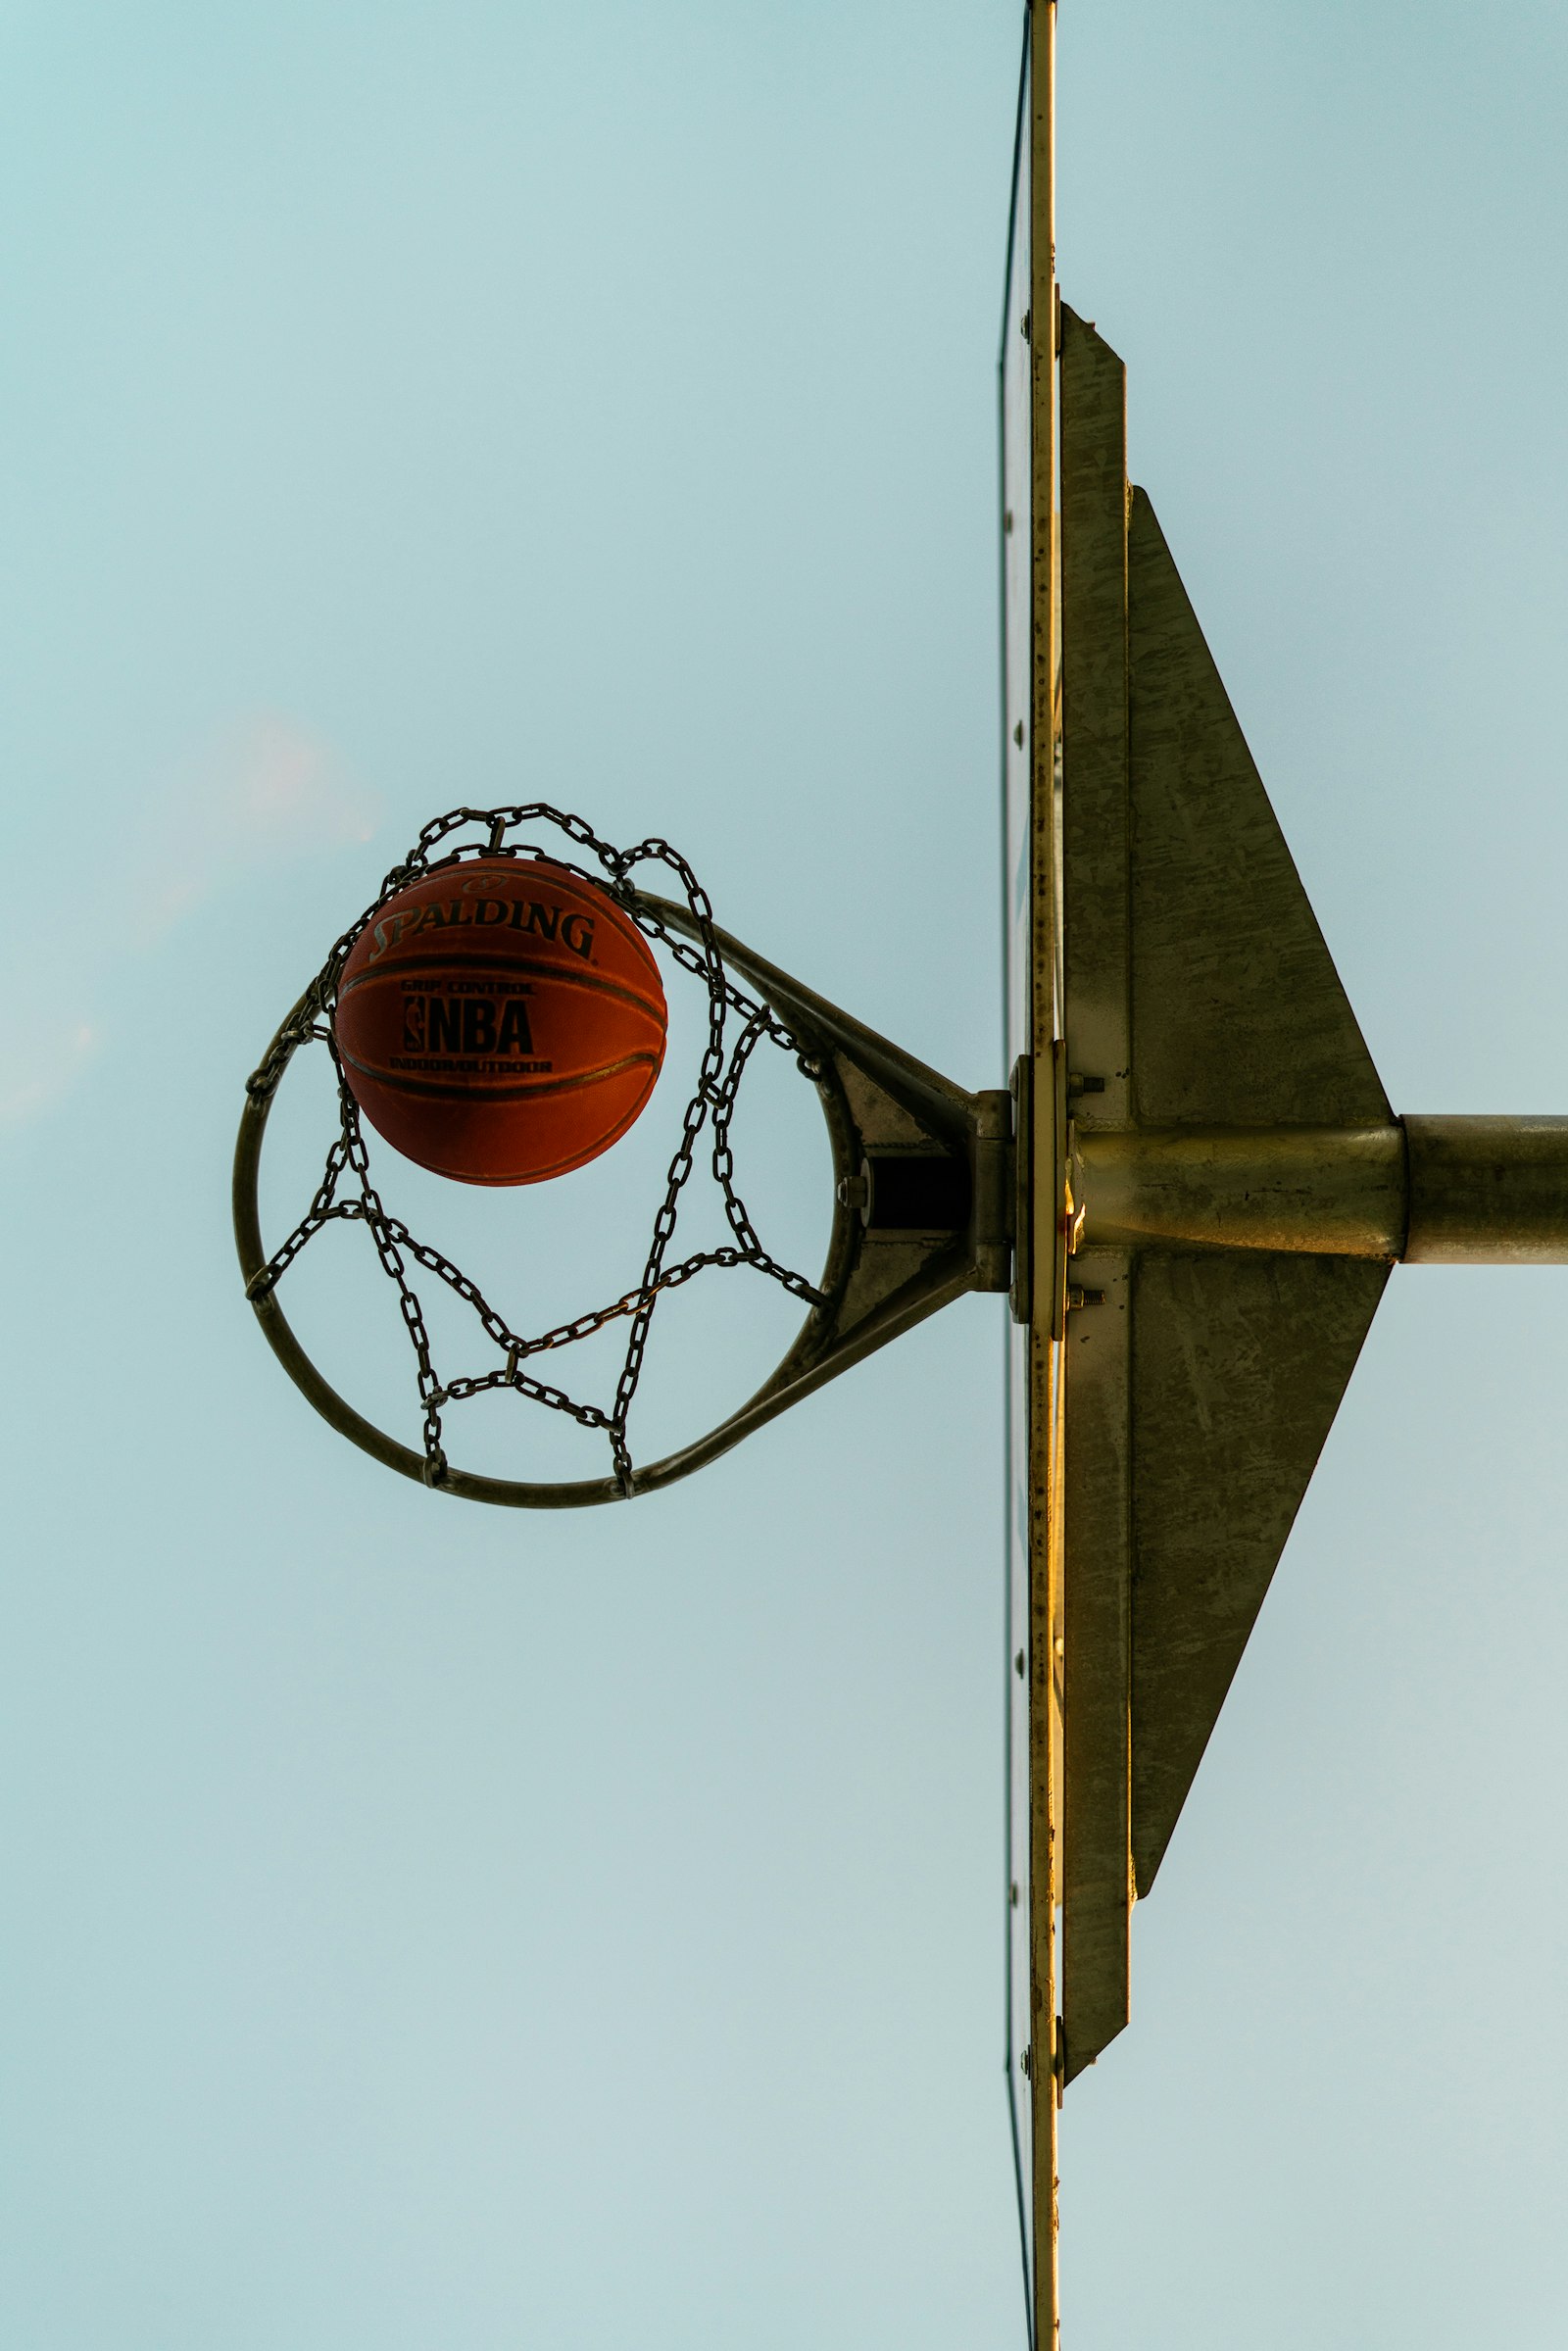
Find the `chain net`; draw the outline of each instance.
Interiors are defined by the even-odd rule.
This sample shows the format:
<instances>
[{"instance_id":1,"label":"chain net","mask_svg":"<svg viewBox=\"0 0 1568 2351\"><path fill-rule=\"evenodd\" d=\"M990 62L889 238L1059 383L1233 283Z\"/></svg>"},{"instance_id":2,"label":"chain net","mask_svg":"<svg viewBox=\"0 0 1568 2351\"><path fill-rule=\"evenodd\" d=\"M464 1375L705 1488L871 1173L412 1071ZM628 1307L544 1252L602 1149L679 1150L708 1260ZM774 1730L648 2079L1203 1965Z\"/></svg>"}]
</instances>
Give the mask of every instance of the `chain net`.
<instances>
[{"instance_id":1,"label":"chain net","mask_svg":"<svg viewBox=\"0 0 1568 2351\"><path fill-rule=\"evenodd\" d=\"M450 1407L487 1391L508 1391L606 1435L619 1490L630 1494L635 1474L626 1430L658 1300L706 1270L750 1267L813 1307L823 1302L822 1293L764 1249L737 1188L730 1129L740 1082L760 1043L791 1054L803 1074L815 1081L819 1067L811 1053L767 1006L744 994L727 974L715 939L711 904L685 858L662 838L650 838L623 852L603 840L582 818L540 802L489 809L458 808L426 824L406 859L388 873L374 902L338 940L247 1087L252 1097L270 1097L298 1047L317 1042L330 1054L336 1080L339 1124L319 1185L303 1218L247 1287L252 1299L270 1293L315 1236L336 1221L365 1224L398 1298L416 1372L426 1482L439 1487L448 1475L443 1417ZM388 900L435 869L485 856L547 854L510 836L522 826L552 825L599 870L549 851L555 861L606 889L637 926L702 985L709 1001L706 1039L639 1285L609 1304L532 1337L514 1332L464 1271L388 1210L373 1181L358 1104L346 1081L332 1027L340 978L353 945ZM469 1308L502 1361L491 1368L443 1378L436 1370L415 1269L436 1278ZM611 1403L582 1401L528 1368L623 1319L628 1337ZM733 1239L727 1245L672 1256L680 1205L706 1131L711 1171ZM649 863L666 868L678 883L697 938L688 941L637 900L630 876Z\"/></svg>"}]
</instances>

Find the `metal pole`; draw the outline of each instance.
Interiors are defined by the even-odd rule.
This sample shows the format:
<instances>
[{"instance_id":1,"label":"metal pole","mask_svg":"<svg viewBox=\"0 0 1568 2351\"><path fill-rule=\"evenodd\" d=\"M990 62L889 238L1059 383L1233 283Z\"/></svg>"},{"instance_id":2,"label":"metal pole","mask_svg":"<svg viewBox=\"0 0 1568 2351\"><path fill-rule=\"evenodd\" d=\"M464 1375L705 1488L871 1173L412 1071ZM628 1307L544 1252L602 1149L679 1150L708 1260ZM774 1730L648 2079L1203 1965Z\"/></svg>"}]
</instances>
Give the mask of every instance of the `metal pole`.
<instances>
[{"instance_id":1,"label":"metal pole","mask_svg":"<svg viewBox=\"0 0 1568 2351\"><path fill-rule=\"evenodd\" d=\"M1084 1129L1075 1133L1071 1168L1073 1196L1082 1210L1081 1249L1206 1248L1435 1263L1568 1263L1568 1117L1409 1116L1385 1125L1339 1128L1302 1125L1252 1128Z\"/></svg>"},{"instance_id":2,"label":"metal pole","mask_svg":"<svg viewBox=\"0 0 1568 2351\"><path fill-rule=\"evenodd\" d=\"M1568 1117L1407 1116L1401 1120L1407 1152L1408 1217L1403 1256L1406 1262L1488 1263L1568 1263Z\"/></svg>"}]
</instances>

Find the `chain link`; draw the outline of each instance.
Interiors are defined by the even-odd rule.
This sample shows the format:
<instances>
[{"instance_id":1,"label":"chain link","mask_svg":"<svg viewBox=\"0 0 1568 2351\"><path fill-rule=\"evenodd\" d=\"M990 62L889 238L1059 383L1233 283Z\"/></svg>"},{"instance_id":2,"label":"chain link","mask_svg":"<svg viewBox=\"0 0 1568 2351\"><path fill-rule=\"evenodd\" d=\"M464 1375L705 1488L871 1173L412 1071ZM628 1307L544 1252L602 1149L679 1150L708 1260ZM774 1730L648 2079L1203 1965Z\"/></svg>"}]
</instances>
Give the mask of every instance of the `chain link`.
<instances>
[{"instance_id":1,"label":"chain link","mask_svg":"<svg viewBox=\"0 0 1568 2351\"><path fill-rule=\"evenodd\" d=\"M814 1081L818 1066L810 1052L771 1010L736 986L721 961L710 900L686 859L663 839L653 836L622 852L605 841L579 816L539 802L487 809L461 808L425 824L409 856L389 871L374 902L337 942L248 1085L253 1098L270 1095L297 1048L322 1043L334 1064L340 1128L328 1151L322 1177L305 1214L248 1288L253 1298L269 1294L314 1237L333 1222L364 1223L396 1292L416 1367L426 1482L439 1486L447 1476L442 1411L483 1392L506 1390L606 1435L622 1494L634 1491L635 1470L626 1436L658 1300L706 1270L750 1267L811 1306L823 1303L822 1293L764 1249L737 1188L730 1129L741 1080L758 1046L764 1040L793 1056L803 1075ZM506 838L523 826L552 825L599 867L555 860L608 891L636 924L706 989L710 1017L695 1090L685 1110L640 1283L614 1301L530 1339L514 1332L468 1275L386 1209L372 1181L358 1104L346 1081L332 1027L340 976L356 942L387 901L438 866L530 849ZM439 1379L423 1311L409 1269L411 1263L437 1278L472 1311L486 1337L506 1360L499 1369ZM584 1402L520 1368L527 1359L572 1346L624 1318L631 1326L610 1407ZM710 1125L710 1168L735 1243L665 1263L704 1132ZM630 874L649 862L666 866L679 883L698 940L689 941L637 902ZM483 828L483 840L453 840L471 826ZM744 1024L732 1046L726 1032L732 1014Z\"/></svg>"}]
</instances>

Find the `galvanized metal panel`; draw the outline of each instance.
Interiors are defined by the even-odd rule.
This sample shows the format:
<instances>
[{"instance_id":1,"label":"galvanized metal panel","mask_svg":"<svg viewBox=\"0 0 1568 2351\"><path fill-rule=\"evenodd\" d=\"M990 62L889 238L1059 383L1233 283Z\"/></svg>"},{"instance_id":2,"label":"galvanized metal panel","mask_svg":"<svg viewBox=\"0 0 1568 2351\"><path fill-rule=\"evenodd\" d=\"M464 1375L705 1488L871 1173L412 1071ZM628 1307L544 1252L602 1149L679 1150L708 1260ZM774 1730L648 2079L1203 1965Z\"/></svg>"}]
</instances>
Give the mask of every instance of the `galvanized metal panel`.
<instances>
[{"instance_id":1,"label":"galvanized metal panel","mask_svg":"<svg viewBox=\"0 0 1568 2351\"><path fill-rule=\"evenodd\" d=\"M1062 305L1060 369L1062 631L1062 942L1065 1033L1070 1072L1095 1077L1099 1089L1077 1105L1084 1123L1120 1128L1130 1116L1129 1069L1132 1046L1129 749L1127 489L1125 462L1125 368L1096 329Z\"/></svg>"},{"instance_id":2,"label":"galvanized metal panel","mask_svg":"<svg viewBox=\"0 0 1568 2351\"><path fill-rule=\"evenodd\" d=\"M1130 1992L1132 1722L1135 1462L1130 1398L1135 1345L1134 1252L1105 1250L1074 1260L1074 1278L1093 1289L1097 1301L1070 1312L1063 1349L1064 1430L1064 1599L1062 1936L1061 1957L1065 2082L1096 2059L1128 2021Z\"/></svg>"},{"instance_id":3,"label":"galvanized metal panel","mask_svg":"<svg viewBox=\"0 0 1568 2351\"><path fill-rule=\"evenodd\" d=\"M1136 1258L1132 1425L1135 1455L1132 1711L1132 1843L1138 1892L1146 1895L1154 1878L1387 1281L1390 1265L1363 1259L1264 1252L1144 1249Z\"/></svg>"},{"instance_id":4,"label":"galvanized metal panel","mask_svg":"<svg viewBox=\"0 0 1568 2351\"><path fill-rule=\"evenodd\" d=\"M1149 499L1136 489L1130 501L1129 563L1133 1116L1140 1128L1391 1128L1389 1103ZM1295 1254L1209 1254L1147 1248L1138 1256L1131 1441L1137 1469L1134 1508L1132 1838L1138 1889L1152 1885L1387 1278L1387 1264Z\"/></svg>"},{"instance_id":5,"label":"galvanized metal panel","mask_svg":"<svg viewBox=\"0 0 1568 2351\"><path fill-rule=\"evenodd\" d=\"M1150 1125L1378 1125L1393 1113L1149 499L1133 491L1129 537L1129 609L1134 832L1132 949L1137 1119Z\"/></svg>"},{"instance_id":6,"label":"galvanized metal panel","mask_svg":"<svg viewBox=\"0 0 1568 2351\"><path fill-rule=\"evenodd\" d=\"M1131 1259L1125 1251L1073 1261L1073 1284L1101 1294L1102 1302L1069 1313L1064 1347L1064 1670L1062 1915L1062 2006L1065 2080L1092 2062L1127 2021L1129 1982L1132 1453L1130 1440ZM1129 1117L1131 1048L1125 370L1096 329L1062 306L1060 350L1062 825L1062 949L1068 1085L1089 1076L1096 1089L1076 1091L1076 1114L1083 1123L1119 1129Z\"/></svg>"}]
</instances>

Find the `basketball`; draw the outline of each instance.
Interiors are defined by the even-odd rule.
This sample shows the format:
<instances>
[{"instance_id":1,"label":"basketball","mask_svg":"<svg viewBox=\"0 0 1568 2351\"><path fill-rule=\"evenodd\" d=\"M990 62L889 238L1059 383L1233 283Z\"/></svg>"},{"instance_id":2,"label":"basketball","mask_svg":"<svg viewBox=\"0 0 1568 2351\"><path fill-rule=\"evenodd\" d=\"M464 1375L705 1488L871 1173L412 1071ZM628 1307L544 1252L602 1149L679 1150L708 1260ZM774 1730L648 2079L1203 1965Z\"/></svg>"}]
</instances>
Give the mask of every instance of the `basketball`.
<instances>
[{"instance_id":1,"label":"basketball","mask_svg":"<svg viewBox=\"0 0 1568 2351\"><path fill-rule=\"evenodd\" d=\"M576 1169L610 1148L635 1121L654 1089L665 1051L666 1005L658 966L640 931L608 892L550 859L492 856L436 869L382 905L354 945L340 978L333 1029L346 1082L365 1116L384 1140L419 1166L466 1183L496 1186L535 1183Z\"/></svg>"}]
</instances>

